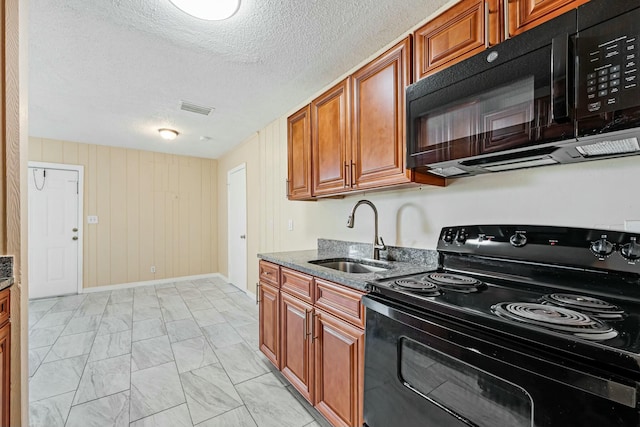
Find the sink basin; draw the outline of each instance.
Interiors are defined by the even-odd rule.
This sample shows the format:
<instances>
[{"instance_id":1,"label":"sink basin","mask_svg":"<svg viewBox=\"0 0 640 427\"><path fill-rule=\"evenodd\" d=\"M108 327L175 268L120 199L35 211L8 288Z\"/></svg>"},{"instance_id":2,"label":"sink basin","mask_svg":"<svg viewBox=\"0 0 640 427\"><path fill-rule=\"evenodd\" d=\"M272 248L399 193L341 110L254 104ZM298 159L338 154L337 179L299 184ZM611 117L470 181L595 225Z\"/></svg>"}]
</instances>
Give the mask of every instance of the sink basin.
<instances>
[{"instance_id":1,"label":"sink basin","mask_svg":"<svg viewBox=\"0 0 640 427\"><path fill-rule=\"evenodd\" d=\"M310 261L310 263L324 267L344 272L360 274L386 271L390 268L384 263L375 261L346 258L337 258L333 259L319 260Z\"/></svg>"}]
</instances>

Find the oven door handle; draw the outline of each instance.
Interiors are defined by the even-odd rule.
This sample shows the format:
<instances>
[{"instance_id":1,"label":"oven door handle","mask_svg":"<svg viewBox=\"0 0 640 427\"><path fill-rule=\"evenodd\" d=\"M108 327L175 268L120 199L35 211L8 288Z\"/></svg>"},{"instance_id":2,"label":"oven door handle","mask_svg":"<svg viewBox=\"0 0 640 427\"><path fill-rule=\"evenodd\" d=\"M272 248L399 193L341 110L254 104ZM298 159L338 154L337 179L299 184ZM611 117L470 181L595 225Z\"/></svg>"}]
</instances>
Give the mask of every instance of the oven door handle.
<instances>
[{"instance_id":1,"label":"oven door handle","mask_svg":"<svg viewBox=\"0 0 640 427\"><path fill-rule=\"evenodd\" d=\"M569 109L570 95L570 80L568 79L569 55L569 34L564 34L552 39L551 62L551 117L554 123L563 123L570 121Z\"/></svg>"}]
</instances>

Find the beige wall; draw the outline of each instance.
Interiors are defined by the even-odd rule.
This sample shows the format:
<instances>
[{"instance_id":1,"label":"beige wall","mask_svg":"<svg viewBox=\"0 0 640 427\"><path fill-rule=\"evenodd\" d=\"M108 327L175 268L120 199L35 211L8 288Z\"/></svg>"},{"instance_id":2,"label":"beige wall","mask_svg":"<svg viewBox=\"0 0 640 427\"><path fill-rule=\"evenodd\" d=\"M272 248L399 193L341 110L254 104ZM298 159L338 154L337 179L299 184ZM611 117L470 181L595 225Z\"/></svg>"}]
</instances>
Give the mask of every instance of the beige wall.
<instances>
[{"instance_id":1,"label":"beige wall","mask_svg":"<svg viewBox=\"0 0 640 427\"><path fill-rule=\"evenodd\" d=\"M14 284L11 288L10 301L11 324L10 351L10 372L2 375L10 375L10 426L28 425L28 361L27 338L28 325L27 308L28 281L27 272L27 244L26 223L20 220L27 217L26 188L27 148L27 102L28 98L27 81L27 13L28 5L26 0L2 0L0 4L0 65L0 124L0 166L0 216L2 220L0 227L0 254L14 255Z\"/></svg>"},{"instance_id":2,"label":"beige wall","mask_svg":"<svg viewBox=\"0 0 640 427\"><path fill-rule=\"evenodd\" d=\"M80 165L84 165L84 196L83 283L85 288L99 286L211 273L217 272L217 160L206 159L119 148L37 138L29 138L29 161L36 161ZM87 215L97 215L100 223L89 225L86 221ZM151 274L151 266L155 266L156 272Z\"/></svg>"},{"instance_id":3,"label":"beige wall","mask_svg":"<svg viewBox=\"0 0 640 427\"><path fill-rule=\"evenodd\" d=\"M258 136L254 135L233 151L218 159L218 219L218 266L221 274L228 276L228 208L227 175L229 171L242 164L246 164L247 190L247 251L248 265L246 290L251 293L255 293L255 285L258 279L258 273L254 261L257 255L260 241L259 232L260 199L263 186L260 181L260 173L261 167ZM243 287L240 283L235 286Z\"/></svg>"}]
</instances>

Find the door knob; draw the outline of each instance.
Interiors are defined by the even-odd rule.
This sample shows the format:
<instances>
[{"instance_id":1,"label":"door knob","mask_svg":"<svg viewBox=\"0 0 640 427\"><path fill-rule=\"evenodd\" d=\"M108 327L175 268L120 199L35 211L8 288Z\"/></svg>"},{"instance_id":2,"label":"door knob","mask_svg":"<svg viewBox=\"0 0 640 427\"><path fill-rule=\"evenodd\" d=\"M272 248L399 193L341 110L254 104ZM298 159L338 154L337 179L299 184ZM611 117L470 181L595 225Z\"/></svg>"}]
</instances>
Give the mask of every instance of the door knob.
<instances>
[{"instance_id":1,"label":"door knob","mask_svg":"<svg viewBox=\"0 0 640 427\"><path fill-rule=\"evenodd\" d=\"M78 228L73 228L72 230L73 232L77 232L78 230Z\"/></svg>"},{"instance_id":2,"label":"door knob","mask_svg":"<svg viewBox=\"0 0 640 427\"><path fill-rule=\"evenodd\" d=\"M78 236L74 236L73 235L72 240L76 241L74 240L78 240Z\"/></svg>"},{"instance_id":3,"label":"door knob","mask_svg":"<svg viewBox=\"0 0 640 427\"><path fill-rule=\"evenodd\" d=\"M246 239L246 235L241 235L240 238L242 239Z\"/></svg>"}]
</instances>

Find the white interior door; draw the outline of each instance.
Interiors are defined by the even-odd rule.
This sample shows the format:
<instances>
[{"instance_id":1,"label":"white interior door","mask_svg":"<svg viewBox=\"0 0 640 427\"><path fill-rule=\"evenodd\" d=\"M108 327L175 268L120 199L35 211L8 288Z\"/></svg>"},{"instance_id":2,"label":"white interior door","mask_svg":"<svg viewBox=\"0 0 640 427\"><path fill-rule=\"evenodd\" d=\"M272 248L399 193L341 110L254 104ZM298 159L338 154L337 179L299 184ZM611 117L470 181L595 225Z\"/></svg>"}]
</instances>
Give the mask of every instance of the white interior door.
<instances>
[{"instance_id":1,"label":"white interior door","mask_svg":"<svg viewBox=\"0 0 640 427\"><path fill-rule=\"evenodd\" d=\"M228 263L229 279L231 283L243 290L247 290L247 216L246 183L246 168L244 164L228 172Z\"/></svg>"},{"instance_id":2,"label":"white interior door","mask_svg":"<svg viewBox=\"0 0 640 427\"><path fill-rule=\"evenodd\" d=\"M78 293L79 270L78 266L79 260L79 172L75 170L64 170L29 166L28 172L28 214L29 298L35 298Z\"/></svg>"}]
</instances>

